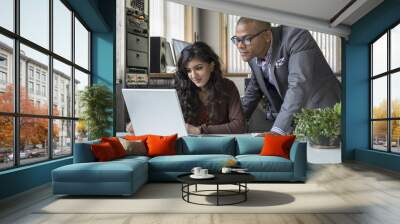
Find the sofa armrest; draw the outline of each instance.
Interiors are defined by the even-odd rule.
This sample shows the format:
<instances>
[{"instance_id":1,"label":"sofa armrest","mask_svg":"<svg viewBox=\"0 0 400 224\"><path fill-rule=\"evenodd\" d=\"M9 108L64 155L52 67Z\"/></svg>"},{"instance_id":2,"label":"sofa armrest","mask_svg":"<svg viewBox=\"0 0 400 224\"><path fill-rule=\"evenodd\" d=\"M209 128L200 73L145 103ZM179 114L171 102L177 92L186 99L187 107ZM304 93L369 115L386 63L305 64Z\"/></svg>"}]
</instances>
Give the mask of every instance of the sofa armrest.
<instances>
[{"instance_id":1,"label":"sofa armrest","mask_svg":"<svg viewBox=\"0 0 400 224\"><path fill-rule=\"evenodd\" d=\"M73 163L78 163L95 162L96 160L91 150L91 145L100 143L100 140L96 140L92 141L77 143L74 144Z\"/></svg>"},{"instance_id":2,"label":"sofa armrest","mask_svg":"<svg viewBox=\"0 0 400 224\"><path fill-rule=\"evenodd\" d=\"M291 148L290 155L290 159L293 163L294 168L293 173L293 177L295 181L304 181L306 180L307 166L307 144L308 143L295 141L292 146Z\"/></svg>"}]
</instances>

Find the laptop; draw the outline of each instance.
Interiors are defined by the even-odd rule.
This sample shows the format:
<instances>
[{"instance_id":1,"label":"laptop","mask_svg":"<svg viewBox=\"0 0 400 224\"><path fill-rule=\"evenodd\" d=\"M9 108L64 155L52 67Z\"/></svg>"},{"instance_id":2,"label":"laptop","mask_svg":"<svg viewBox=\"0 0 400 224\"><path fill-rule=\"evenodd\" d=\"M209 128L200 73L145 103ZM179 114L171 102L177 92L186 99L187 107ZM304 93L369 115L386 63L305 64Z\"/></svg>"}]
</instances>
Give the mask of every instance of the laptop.
<instances>
[{"instance_id":1,"label":"laptop","mask_svg":"<svg viewBox=\"0 0 400 224\"><path fill-rule=\"evenodd\" d=\"M144 134L167 135L178 134L178 137L182 137L188 135L178 97L175 89L122 89L122 92L129 115L134 129L135 135L146 135Z\"/></svg>"}]
</instances>

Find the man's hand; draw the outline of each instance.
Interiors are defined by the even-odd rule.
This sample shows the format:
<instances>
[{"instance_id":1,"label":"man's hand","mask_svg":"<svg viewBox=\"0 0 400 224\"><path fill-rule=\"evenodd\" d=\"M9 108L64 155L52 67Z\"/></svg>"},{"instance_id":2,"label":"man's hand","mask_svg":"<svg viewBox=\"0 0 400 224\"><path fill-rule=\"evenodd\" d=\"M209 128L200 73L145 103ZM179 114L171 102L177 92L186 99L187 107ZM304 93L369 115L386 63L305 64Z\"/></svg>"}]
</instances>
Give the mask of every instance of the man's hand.
<instances>
[{"instance_id":1,"label":"man's hand","mask_svg":"<svg viewBox=\"0 0 400 224\"><path fill-rule=\"evenodd\" d=\"M266 135L279 135L281 134L274 132L270 131L269 132L259 133L255 133L251 135L254 137L264 137Z\"/></svg>"},{"instance_id":2,"label":"man's hand","mask_svg":"<svg viewBox=\"0 0 400 224\"><path fill-rule=\"evenodd\" d=\"M185 125L188 133L190 134L194 134L196 135L201 134L201 130L200 127L197 127L187 123Z\"/></svg>"},{"instance_id":3,"label":"man's hand","mask_svg":"<svg viewBox=\"0 0 400 224\"><path fill-rule=\"evenodd\" d=\"M134 134L134 131L133 126L131 122L129 122L126 127L126 131L130 133Z\"/></svg>"}]
</instances>

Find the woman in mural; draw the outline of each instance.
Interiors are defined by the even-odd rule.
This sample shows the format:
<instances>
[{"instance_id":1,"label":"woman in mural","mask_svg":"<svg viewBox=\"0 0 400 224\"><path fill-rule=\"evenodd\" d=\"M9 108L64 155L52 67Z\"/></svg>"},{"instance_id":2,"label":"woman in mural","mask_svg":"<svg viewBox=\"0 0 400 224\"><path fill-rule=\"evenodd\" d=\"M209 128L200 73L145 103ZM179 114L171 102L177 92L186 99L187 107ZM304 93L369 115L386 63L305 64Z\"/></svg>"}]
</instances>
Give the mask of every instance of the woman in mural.
<instances>
[{"instance_id":1,"label":"woman in mural","mask_svg":"<svg viewBox=\"0 0 400 224\"><path fill-rule=\"evenodd\" d=\"M226 134L243 133L246 131L245 122L238 90L232 81L223 77L219 58L213 50L208 45L203 42L197 42L188 46L182 50L177 66L177 71L175 77L175 84L185 121L187 130L189 134ZM132 125L128 123L127 130L131 132L133 131Z\"/></svg>"}]
</instances>

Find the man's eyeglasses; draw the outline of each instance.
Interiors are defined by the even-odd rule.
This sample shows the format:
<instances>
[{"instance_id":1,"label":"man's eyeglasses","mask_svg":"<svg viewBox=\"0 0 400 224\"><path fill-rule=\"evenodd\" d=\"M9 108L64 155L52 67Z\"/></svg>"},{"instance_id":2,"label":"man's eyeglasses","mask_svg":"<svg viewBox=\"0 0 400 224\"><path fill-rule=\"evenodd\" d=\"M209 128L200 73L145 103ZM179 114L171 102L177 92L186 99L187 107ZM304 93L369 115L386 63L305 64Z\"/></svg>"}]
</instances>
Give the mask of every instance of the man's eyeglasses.
<instances>
[{"instance_id":1,"label":"man's eyeglasses","mask_svg":"<svg viewBox=\"0 0 400 224\"><path fill-rule=\"evenodd\" d=\"M236 36L231 37L231 40L233 44L237 45L241 42L245 45L247 46L251 44L251 40L253 39L262 33L269 30L270 29L267 29L263 30L253 35L248 35L242 38L240 38Z\"/></svg>"}]
</instances>

